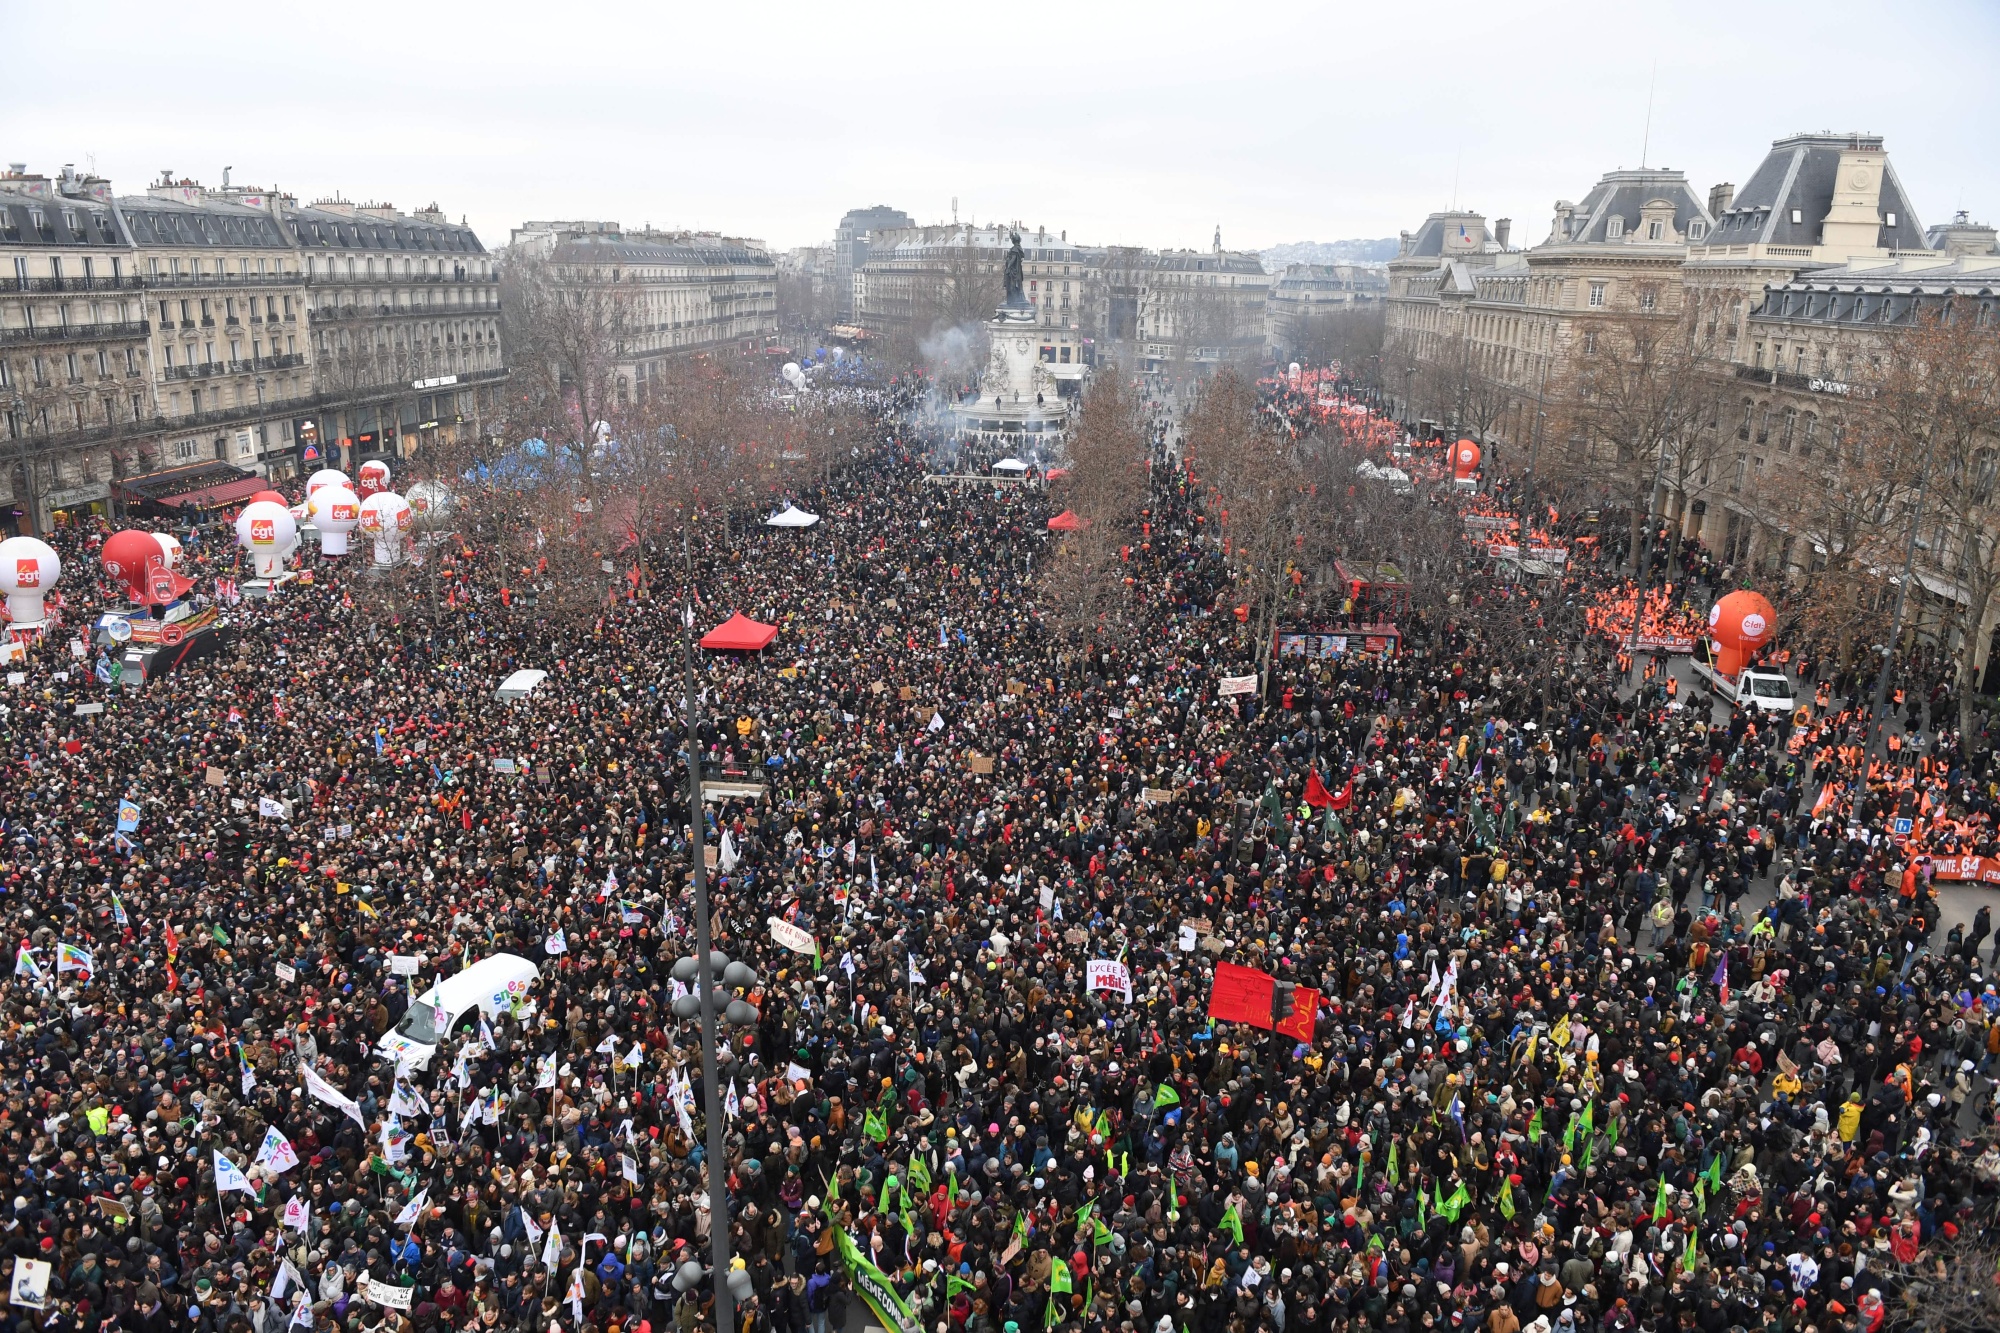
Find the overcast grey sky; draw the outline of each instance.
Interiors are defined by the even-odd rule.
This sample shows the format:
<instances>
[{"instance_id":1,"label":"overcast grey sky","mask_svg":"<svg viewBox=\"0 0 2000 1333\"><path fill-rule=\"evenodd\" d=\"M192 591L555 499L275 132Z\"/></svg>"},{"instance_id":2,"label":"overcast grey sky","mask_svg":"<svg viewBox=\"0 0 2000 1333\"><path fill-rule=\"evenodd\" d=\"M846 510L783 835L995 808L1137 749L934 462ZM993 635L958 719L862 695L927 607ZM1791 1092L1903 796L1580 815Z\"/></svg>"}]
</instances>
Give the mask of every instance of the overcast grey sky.
<instances>
[{"instance_id":1,"label":"overcast grey sky","mask_svg":"<svg viewBox=\"0 0 2000 1333\"><path fill-rule=\"evenodd\" d=\"M1984 2L1783 4L1746 0L1681 9L1516 1L1508 6L1110 3L717 5L436 1L364 7L104 0L84 8L0 0L0 45L13 51L0 87L0 159L45 172L92 161L120 193L137 193L163 168L213 184L229 164L238 182L465 214L490 245L524 218L585 217L727 231L786 247L827 239L847 208L887 202L924 221L1005 217L1095 243L1206 246L1218 223L1229 247L1391 235L1452 202L1516 220L1516 238L1540 240L1556 197L1578 198L1604 169L1639 164L1656 59L1649 162L1685 169L1698 187L1747 177L1771 139L1805 128L1879 132L1926 225L1959 208L2000 220L2000 95L1991 74L2000 51L2000 6Z\"/></svg>"}]
</instances>

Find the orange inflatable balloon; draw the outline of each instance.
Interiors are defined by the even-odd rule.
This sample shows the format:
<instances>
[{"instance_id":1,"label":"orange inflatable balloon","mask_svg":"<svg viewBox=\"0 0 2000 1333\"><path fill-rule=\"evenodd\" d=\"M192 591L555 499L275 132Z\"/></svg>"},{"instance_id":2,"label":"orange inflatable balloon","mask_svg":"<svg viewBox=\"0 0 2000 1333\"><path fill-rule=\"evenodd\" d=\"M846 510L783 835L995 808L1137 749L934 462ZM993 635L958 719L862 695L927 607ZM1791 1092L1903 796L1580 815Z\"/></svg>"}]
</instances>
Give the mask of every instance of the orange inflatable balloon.
<instances>
[{"instance_id":1,"label":"orange inflatable balloon","mask_svg":"<svg viewBox=\"0 0 2000 1333\"><path fill-rule=\"evenodd\" d=\"M1745 590L1731 593L1718 600L1710 611L1709 636L1718 647L1753 652L1771 640L1775 625L1775 611L1770 602L1759 593Z\"/></svg>"},{"instance_id":2,"label":"orange inflatable balloon","mask_svg":"<svg viewBox=\"0 0 2000 1333\"><path fill-rule=\"evenodd\" d=\"M1470 439L1460 439L1453 449L1453 472L1456 479L1466 479L1476 474L1483 454L1478 445Z\"/></svg>"}]
</instances>

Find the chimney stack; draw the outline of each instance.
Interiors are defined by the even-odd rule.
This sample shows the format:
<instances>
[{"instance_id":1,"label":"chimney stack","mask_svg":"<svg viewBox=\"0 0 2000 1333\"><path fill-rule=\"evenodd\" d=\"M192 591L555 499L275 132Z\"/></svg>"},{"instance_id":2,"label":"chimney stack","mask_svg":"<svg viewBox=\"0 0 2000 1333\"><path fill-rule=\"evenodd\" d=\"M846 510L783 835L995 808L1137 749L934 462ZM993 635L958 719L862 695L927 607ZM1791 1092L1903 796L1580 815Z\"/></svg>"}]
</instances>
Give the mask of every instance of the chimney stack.
<instances>
[{"instance_id":1,"label":"chimney stack","mask_svg":"<svg viewBox=\"0 0 2000 1333\"><path fill-rule=\"evenodd\" d=\"M1731 183L1718 183L1711 188L1708 204L1710 216L1718 218L1732 206L1735 186Z\"/></svg>"},{"instance_id":2,"label":"chimney stack","mask_svg":"<svg viewBox=\"0 0 2000 1333\"><path fill-rule=\"evenodd\" d=\"M1511 219L1507 218L1495 219L1493 227L1493 234L1499 248L1503 253L1507 250L1511 229Z\"/></svg>"}]
</instances>

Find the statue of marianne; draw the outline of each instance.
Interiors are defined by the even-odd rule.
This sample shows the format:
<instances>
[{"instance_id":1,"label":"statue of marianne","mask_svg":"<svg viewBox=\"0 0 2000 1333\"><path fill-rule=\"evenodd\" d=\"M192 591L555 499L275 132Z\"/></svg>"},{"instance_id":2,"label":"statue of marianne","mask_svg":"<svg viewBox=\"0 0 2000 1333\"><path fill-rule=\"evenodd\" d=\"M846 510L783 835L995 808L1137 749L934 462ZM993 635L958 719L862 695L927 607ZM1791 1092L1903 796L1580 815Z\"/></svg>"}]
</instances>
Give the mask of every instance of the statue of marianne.
<instances>
[{"instance_id":1,"label":"statue of marianne","mask_svg":"<svg viewBox=\"0 0 2000 1333\"><path fill-rule=\"evenodd\" d=\"M1005 259L1004 276L1004 302L1010 305L1019 304L1024 301L1023 258L1019 233L1010 232L1011 245Z\"/></svg>"}]
</instances>

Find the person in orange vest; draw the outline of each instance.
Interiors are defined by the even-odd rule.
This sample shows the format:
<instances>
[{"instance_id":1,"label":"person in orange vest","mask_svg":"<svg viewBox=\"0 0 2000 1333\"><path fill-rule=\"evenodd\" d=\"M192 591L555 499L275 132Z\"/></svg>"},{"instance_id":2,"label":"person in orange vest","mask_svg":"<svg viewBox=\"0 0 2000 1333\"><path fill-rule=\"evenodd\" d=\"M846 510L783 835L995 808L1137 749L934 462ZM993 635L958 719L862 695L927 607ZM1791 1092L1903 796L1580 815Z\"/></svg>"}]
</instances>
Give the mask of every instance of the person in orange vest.
<instances>
[{"instance_id":1,"label":"person in orange vest","mask_svg":"<svg viewBox=\"0 0 2000 1333\"><path fill-rule=\"evenodd\" d=\"M1678 679L1669 673L1666 683L1666 689L1667 697L1671 700L1677 696L1678 690Z\"/></svg>"}]
</instances>

